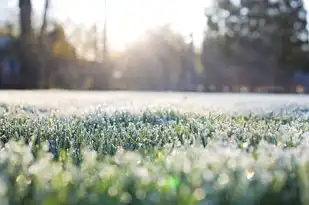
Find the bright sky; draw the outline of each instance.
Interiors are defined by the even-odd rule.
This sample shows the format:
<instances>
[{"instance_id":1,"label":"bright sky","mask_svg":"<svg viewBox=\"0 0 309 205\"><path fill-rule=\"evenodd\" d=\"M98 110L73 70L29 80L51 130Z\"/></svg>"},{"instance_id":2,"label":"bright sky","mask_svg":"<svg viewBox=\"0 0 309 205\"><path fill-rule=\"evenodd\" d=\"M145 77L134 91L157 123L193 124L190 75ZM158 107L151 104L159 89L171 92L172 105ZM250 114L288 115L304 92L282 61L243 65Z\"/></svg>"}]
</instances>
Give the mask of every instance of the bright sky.
<instances>
[{"instance_id":1,"label":"bright sky","mask_svg":"<svg viewBox=\"0 0 309 205\"><path fill-rule=\"evenodd\" d=\"M208 0L107 0L108 4L108 35L109 43L112 49L120 50L124 48L126 43L129 43L139 38L143 33L147 29L157 25L161 25L165 23L171 23L175 30L185 35L193 32L196 43L197 45L201 42L206 23L204 15L204 8L212 1ZM95 22L101 29L104 21L104 0L50 0L52 4L52 13L59 20L65 22L68 18L75 23L92 26ZM45 0L32 0L36 12L42 11ZM8 2L7 6L14 8L16 8L18 0L0 0ZM3 6L3 3L0 3L0 10ZM309 1L305 0L308 5Z\"/></svg>"},{"instance_id":2,"label":"bright sky","mask_svg":"<svg viewBox=\"0 0 309 205\"><path fill-rule=\"evenodd\" d=\"M147 29L157 25L161 25L165 23L170 23L178 31L184 35L186 35L193 31L196 41L201 41L204 29L206 24L204 14L204 8L210 0L107 0L108 8L108 35L110 46L114 49L122 49L126 44L139 38L143 33ZM77 23L93 25L93 23L97 23L99 27L102 27L104 20L104 0L51 0L52 4L52 12L59 20L64 21L68 19ZM36 11L41 11L45 0L33 0L33 5ZM16 7L17 3L17 0L6 0L9 1L9 6Z\"/></svg>"}]
</instances>

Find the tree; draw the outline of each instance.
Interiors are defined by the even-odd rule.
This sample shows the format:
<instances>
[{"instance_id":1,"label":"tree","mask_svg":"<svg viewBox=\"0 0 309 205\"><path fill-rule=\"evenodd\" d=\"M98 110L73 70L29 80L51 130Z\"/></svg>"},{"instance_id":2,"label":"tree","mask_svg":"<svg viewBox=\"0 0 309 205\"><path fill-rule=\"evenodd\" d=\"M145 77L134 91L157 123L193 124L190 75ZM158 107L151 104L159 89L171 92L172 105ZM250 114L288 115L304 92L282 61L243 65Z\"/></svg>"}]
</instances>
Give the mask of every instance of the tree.
<instances>
[{"instance_id":1,"label":"tree","mask_svg":"<svg viewBox=\"0 0 309 205\"><path fill-rule=\"evenodd\" d=\"M276 59L278 67L276 77L276 84L284 84L292 79L288 77L293 75L293 71L301 67L305 67L307 63L308 54L304 51L303 47L308 44L307 18L307 13L302 0L284 0L270 1L272 0L265 1L261 4L260 2L255 4L250 1L242 0L242 6L247 9L248 13L247 17L249 22L264 22L261 24L256 24L251 31L256 33L259 38L265 40L264 44L267 44L268 50L270 50Z\"/></svg>"},{"instance_id":2,"label":"tree","mask_svg":"<svg viewBox=\"0 0 309 205\"><path fill-rule=\"evenodd\" d=\"M187 58L189 55L189 47L191 46L186 43L184 37L175 32L168 26L163 26L148 31L140 40L129 45L125 52L121 54L121 57L118 56L118 62L116 62L117 67L122 68L121 70L123 75L122 79L126 83L126 87L130 89L153 90L177 90L179 87L179 82L183 83L184 79L181 79L181 74L184 66L186 66Z\"/></svg>"},{"instance_id":3,"label":"tree","mask_svg":"<svg viewBox=\"0 0 309 205\"><path fill-rule=\"evenodd\" d=\"M20 18L21 36L22 39L25 40L32 40L29 38L33 37L32 24L31 20L32 16L32 7L31 0L19 0Z\"/></svg>"},{"instance_id":4,"label":"tree","mask_svg":"<svg viewBox=\"0 0 309 205\"><path fill-rule=\"evenodd\" d=\"M290 81L287 77L292 76L291 73L295 67L303 66L307 61L308 54L303 50L304 45L308 44L308 36L306 28L307 24L306 19L306 13L302 0L265 0L261 1L243 0L237 2L230 0L226 1L220 0L215 3L213 8L206 13L208 20L208 36L205 37L205 41L209 40L209 36L219 38L217 45L222 59L229 64L235 64L242 67L246 67L246 73L255 73L256 69L260 69L262 74L265 76L273 75L273 82L279 84ZM250 81L254 81L258 77L254 76ZM207 42L204 42L204 51L207 46ZM207 67L207 62L204 60L204 67ZM263 75L259 75L261 80Z\"/></svg>"},{"instance_id":5,"label":"tree","mask_svg":"<svg viewBox=\"0 0 309 205\"><path fill-rule=\"evenodd\" d=\"M38 68L37 49L35 41L35 37L33 32L31 19L32 17L32 7L31 0L19 0L20 20L20 49L21 71L21 75L22 79L21 86L24 88L38 88Z\"/></svg>"},{"instance_id":6,"label":"tree","mask_svg":"<svg viewBox=\"0 0 309 205\"><path fill-rule=\"evenodd\" d=\"M47 34L47 38L50 45L51 53L54 56L56 56L64 58L69 60L73 59L77 59L77 57L75 49L71 44L67 38L66 34L62 25L56 23L55 25L54 23L54 28L52 31Z\"/></svg>"},{"instance_id":7,"label":"tree","mask_svg":"<svg viewBox=\"0 0 309 205\"><path fill-rule=\"evenodd\" d=\"M235 85L248 84L250 79L247 72L247 77L243 77L245 72L244 67L249 67L248 63L253 65L253 61L256 61L251 44L248 33L248 27L249 25L243 15L244 12L239 4L232 0L219 0L214 2L213 6L205 12L207 19L207 25L208 29L205 35L203 46L202 56L201 57L205 72L205 86L208 87L214 85L219 88L224 85L228 85L230 86Z\"/></svg>"},{"instance_id":8,"label":"tree","mask_svg":"<svg viewBox=\"0 0 309 205\"><path fill-rule=\"evenodd\" d=\"M78 58L86 60L101 61L103 56L103 48L102 44L100 40L100 33L97 27L95 24L89 27L89 28L78 25L75 25L71 22L66 22L65 26L67 33L67 40L71 42L75 46L78 57Z\"/></svg>"},{"instance_id":9,"label":"tree","mask_svg":"<svg viewBox=\"0 0 309 205\"><path fill-rule=\"evenodd\" d=\"M44 83L46 87L57 86L66 86L67 89L72 87L68 87L71 83L73 84L75 82L67 82L69 78L67 76L69 75L74 76L78 75L79 70L77 68L74 74L71 64L77 64L78 62L77 56L74 48L68 40L66 34L62 25L55 23L51 31L46 33L44 37L45 47L45 60L46 62ZM69 80L74 81L72 78Z\"/></svg>"},{"instance_id":10,"label":"tree","mask_svg":"<svg viewBox=\"0 0 309 205\"><path fill-rule=\"evenodd\" d=\"M47 56L46 56L48 51L47 50L45 47L45 42L44 38L45 38L46 29L48 21L47 19L50 3L50 1L49 0L45 0L43 16L42 21L42 23L39 36L39 43L41 52L40 65L40 87L46 87L46 66Z\"/></svg>"}]
</instances>

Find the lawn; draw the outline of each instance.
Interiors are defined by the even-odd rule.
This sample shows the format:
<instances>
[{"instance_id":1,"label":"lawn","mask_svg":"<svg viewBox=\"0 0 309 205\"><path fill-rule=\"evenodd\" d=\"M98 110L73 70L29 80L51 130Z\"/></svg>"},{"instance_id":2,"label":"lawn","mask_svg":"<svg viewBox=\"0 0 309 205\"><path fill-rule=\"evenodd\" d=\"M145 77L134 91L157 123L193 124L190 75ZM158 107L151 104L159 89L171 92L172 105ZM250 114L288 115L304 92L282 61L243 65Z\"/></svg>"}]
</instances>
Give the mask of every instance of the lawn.
<instances>
[{"instance_id":1,"label":"lawn","mask_svg":"<svg viewBox=\"0 0 309 205\"><path fill-rule=\"evenodd\" d=\"M4 100L0 107L0 134L2 145L0 156L0 204L26 205L31 204L45 205L90 204L94 205L109 204L141 204L184 205L205 204L209 205L256 204L266 205L309 204L309 105L305 102L299 104L289 101L284 101L282 97L269 97L278 100L271 106L264 102L264 111L258 111L256 102L262 102L261 98L254 97L246 101L247 110L241 109L237 112L232 108L231 112L220 112L220 106L213 110L202 106L211 101L216 102L213 96L203 97L191 94L185 97L174 94L173 99L158 100L157 105L174 102L172 107L146 107L133 111L125 108L132 106L143 106L138 102L153 99L155 94L149 95L148 99L133 100L128 106L123 106L128 98L122 97L123 103L110 102L108 98L97 96L93 98L102 99L86 105L82 109L77 106L74 112L67 109L82 101L68 100L65 108L55 96L50 98L55 103L50 106L44 106L36 101L46 101L47 96L36 94L36 100L33 94L26 94L19 100L32 99L32 105L18 105L18 100ZM221 104L222 108L233 102L234 97ZM94 105L99 102L106 102L104 106ZM237 108L243 108L244 104L239 103ZM119 103L111 109L108 106ZM89 96L78 97L84 100ZM293 99L285 96L284 99Z\"/></svg>"}]
</instances>

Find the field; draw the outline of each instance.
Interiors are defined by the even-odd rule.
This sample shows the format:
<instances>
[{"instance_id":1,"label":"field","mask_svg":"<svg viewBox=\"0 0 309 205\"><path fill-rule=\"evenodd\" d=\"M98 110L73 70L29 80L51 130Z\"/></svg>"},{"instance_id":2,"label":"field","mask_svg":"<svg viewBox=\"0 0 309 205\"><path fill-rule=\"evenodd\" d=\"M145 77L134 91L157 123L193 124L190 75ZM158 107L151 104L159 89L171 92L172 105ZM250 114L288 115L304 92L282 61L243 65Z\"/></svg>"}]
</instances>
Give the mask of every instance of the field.
<instances>
[{"instance_id":1,"label":"field","mask_svg":"<svg viewBox=\"0 0 309 205\"><path fill-rule=\"evenodd\" d=\"M134 205L151 204L168 204L191 205L198 204L219 205L286 205L309 204L309 97L298 95L205 94L179 93L73 92L57 91L33 92L1 91L0 96L0 135L2 146L0 153L0 205L27 205L31 204L46 205L89 204L93 205L110 204L130 204Z\"/></svg>"}]
</instances>

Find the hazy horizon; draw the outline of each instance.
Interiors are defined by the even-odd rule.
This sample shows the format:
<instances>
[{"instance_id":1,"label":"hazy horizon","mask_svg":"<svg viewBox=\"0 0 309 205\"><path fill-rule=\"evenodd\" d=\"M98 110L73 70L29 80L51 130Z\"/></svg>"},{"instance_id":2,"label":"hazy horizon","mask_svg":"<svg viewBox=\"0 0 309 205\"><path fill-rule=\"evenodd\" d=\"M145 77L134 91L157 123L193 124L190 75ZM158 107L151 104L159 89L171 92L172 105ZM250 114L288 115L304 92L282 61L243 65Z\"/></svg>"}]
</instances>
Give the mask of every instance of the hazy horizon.
<instances>
[{"instance_id":1,"label":"hazy horizon","mask_svg":"<svg viewBox=\"0 0 309 205\"><path fill-rule=\"evenodd\" d=\"M212 1L194 0L181 0L183 1L171 0L166 1L162 0L151 1L149 0L107 0L108 4L108 43L111 50L120 51L125 49L126 44L133 42L141 37L145 31L159 25L170 24L174 30L185 36L192 32L197 48L201 44L206 26L206 20L204 14L204 9ZM75 25L81 24L85 27L89 27L97 24L99 30L102 30L104 19L104 0L91 0L92 3L82 0L52 0L50 15L62 23L70 21ZM0 21L9 18L11 10L17 7L18 0L7 0L7 5L0 4ZM38 18L41 18L41 13L44 7L44 0L32 0L35 13ZM309 0L304 0L307 9L309 10ZM80 15L86 11L88 15ZM73 10L71 6L74 1L74 5Z\"/></svg>"},{"instance_id":2,"label":"hazy horizon","mask_svg":"<svg viewBox=\"0 0 309 205\"><path fill-rule=\"evenodd\" d=\"M107 0L108 4L108 38L111 49L116 50L123 50L126 44L138 40L145 31L159 25L170 24L175 30L183 35L188 35L192 32L197 43L201 42L206 23L204 15L204 9L207 4L202 0L192 0L194 1L184 0L181 1L173 0L166 1L162 0L153 1L147 0L132 0L129 2L125 0ZM96 24L100 30L102 29L104 20L104 0L92 0L90 5L88 1L80 0L69 0L63 1L57 0L53 0L51 7L51 16L63 23L69 20L75 24L82 24L86 27ZM33 0L33 6L37 17L40 17L41 12L44 7L44 0ZM13 9L18 5L16 0L8 0L7 7ZM87 11L87 15L81 15L81 13ZM74 1L74 10L71 6ZM0 17L0 19L5 19L5 17ZM0 8L4 6L0 4ZM0 9L5 10L5 8Z\"/></svg>"}]
</instances>

